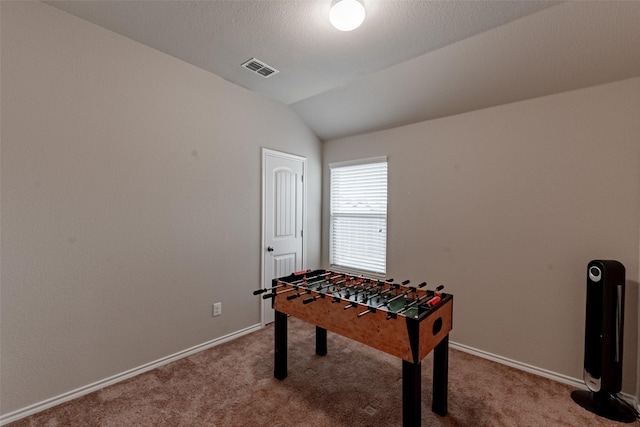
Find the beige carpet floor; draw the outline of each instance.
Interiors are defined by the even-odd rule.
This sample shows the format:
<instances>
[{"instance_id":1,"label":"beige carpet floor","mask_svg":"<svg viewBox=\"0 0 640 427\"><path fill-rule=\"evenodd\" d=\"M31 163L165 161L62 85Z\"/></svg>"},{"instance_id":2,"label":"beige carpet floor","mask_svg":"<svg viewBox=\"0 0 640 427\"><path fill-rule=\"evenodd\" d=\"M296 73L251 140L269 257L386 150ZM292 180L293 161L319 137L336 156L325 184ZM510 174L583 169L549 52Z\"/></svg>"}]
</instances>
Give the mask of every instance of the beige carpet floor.
<instances>
[{"instance_id":1,"label":"beige carpet floor","mask_svg":"<svg viewBox=\"0 0 640 427\"><path fill-rule=\"evenodd\" d=\"M302 426L343 427L368 426L385 427L401 425L401 360L332 333L328 333L328 354L323 357L315 356L315 327L291 317L289 324L288 376L283 382L273 378L273 325L261 330L161 367L93 393L9 424L10 427L39 426ZM431 355L422 362L422 426L636 426L604 419L581 408L570 397L572 387L451 349L449 357L449 414L443 418L431 412Z\"/></svg>"}]
</instances>

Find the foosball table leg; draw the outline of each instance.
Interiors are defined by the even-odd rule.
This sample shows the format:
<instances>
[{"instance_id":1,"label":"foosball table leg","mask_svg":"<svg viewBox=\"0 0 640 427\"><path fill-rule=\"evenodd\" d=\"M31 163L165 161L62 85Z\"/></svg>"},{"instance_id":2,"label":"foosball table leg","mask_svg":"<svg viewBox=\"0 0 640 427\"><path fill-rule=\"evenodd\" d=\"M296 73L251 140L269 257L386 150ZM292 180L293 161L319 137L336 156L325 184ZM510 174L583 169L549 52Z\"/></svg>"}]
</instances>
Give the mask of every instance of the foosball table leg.
<instances>
[{"instance_id":1,"label":"foosball table leg","mask_svg":"<svg viewBox=\"0 0 640 427\"><path fill-rule=\"evenodd\" d=\"M445 416L448 410L447 408L448 404L447 400L448 396L448 349L449 337L447 334L434 349L433 390L432 411L441 416Z\"/></svg>"},{"instance_id":2,"label":"foosball table leg","mask_svg":"<svg viewBox=\"0 0 640 427\"><path fill-rule=\"evenodd\" d=\"M316 355L321 356L325 356L327 353L327 330L316 325Z\"/></svg>"},{"instance_id":3,"label":"foosball table leg","mask_svg":"<svg viewBox=\"0 0 640 427\"><path fill-rule=\"evenodd\" d=\"M281 380L287 377L287 314L281 312L276 310L275 312L274 329L274 377Z\"/></svg>"},{"instance_id":4,"label":"foosball table leg","mask_svg":"<svg viewBox=\"0 0 640 427\"><path fill-rule=\"evenodd\" d=\"M402 401L403 427L419 427L421 424L421 362L413 363L403 360L402 363Z\"/></svg>"}]
</instances>

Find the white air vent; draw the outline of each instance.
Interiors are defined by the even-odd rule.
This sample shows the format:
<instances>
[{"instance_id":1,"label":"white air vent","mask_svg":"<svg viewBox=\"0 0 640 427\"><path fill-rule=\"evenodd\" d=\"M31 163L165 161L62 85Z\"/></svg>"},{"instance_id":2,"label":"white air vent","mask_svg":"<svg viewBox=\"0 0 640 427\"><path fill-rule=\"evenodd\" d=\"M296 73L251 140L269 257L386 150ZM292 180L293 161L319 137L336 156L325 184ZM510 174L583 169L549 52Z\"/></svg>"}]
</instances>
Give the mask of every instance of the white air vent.
<instances>
[{"instance_id":1,"label":"white air vent","mask_svg":"<svg viewBox=\"0 0 640 427\"><path fill-rule=\"evenodd\" d=\"M249 70L261 75L266 78L279 72L279 71L272 67L254 58L253 58L248 61L242 64L242 66Z\"/></svg>"}]
</instances>

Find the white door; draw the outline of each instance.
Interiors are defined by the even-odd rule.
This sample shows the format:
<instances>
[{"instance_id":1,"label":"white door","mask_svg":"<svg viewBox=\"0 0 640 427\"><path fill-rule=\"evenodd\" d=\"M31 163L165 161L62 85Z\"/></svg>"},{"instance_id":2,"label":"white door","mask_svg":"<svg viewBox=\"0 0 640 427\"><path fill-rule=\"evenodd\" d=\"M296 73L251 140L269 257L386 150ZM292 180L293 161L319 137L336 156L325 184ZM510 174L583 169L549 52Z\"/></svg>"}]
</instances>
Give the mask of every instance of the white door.
<instances>
[{"instance_id":1,"label":"white door","mask_svg":"<svg viewBox=\"0 0 640 427\"><path fill-rule=\"evenodd\" d=\"M305 158L263 148L263 212L262 219L263 225L262 288L271 288L271 280L303 269L305 264L304 255L303 235L305 200L305 195L303 177L306 164ZM263 325L274 321L274 312L272 308L271 298L263 301L262 318Z\"/></svg>"}]
</instances>

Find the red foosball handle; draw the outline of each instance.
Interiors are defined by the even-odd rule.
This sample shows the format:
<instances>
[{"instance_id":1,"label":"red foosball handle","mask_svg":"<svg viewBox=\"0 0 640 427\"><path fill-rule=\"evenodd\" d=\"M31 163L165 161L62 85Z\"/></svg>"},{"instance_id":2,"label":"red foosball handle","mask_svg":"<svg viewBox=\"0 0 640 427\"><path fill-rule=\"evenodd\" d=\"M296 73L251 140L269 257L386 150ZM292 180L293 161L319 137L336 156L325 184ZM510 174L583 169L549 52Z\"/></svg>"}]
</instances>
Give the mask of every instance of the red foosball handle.
<instances>
[{"instance_id":1,"label":"red foosball handle","mask_svg":"<svg viewBox=\"0 0 640 427\"><path fill-rule=\"evenodd\" d=\"M436 295L427 302L427 304L429 307L433 307L434 306L441 301L441 297L438 295Z\"/></svg>"},{"instance_id":2,"label":"red foosball handle","mask_svg":"<svg viewBox=\"0 0 640 427\"><path fill-rule=\"evenodd\" d=\"M293 273L293 275L297 275L296 276L304 274L311 272L310 268L305 270L301 270Z\"/></svg>"}]
</instances>

